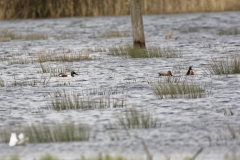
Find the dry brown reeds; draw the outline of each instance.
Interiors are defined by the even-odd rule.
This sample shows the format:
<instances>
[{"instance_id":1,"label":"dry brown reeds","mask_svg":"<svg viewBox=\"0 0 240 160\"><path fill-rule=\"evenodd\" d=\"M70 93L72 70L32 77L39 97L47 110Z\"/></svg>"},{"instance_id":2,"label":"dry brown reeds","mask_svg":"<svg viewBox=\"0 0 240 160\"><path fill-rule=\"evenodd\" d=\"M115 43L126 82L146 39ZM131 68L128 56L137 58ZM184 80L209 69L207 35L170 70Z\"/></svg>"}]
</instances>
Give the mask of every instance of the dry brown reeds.
<instances>
[{"instance_id":1,"label":"dry brown reeds","mask_svg":"<svg viewBox=\"0 0 240 160\"><path fill-rule=\"evenodd\" d=\"M23 19L28 18L37 18L60 17L87 16L92 16L115 15L124 15L129 14L129 5L128 0L103 0L99 1L95 0L57 0L59 1L51 0L46 1L38 0L23 0L25 1L17 0L0 0L0 19L15 19L19 18ZM225 11L234 11L240 9L240 4L238 0L183 0L141 0L142 6L142 10L143 14L153 14L172 13L195 12Z\"/></svg>"}]
</instances>

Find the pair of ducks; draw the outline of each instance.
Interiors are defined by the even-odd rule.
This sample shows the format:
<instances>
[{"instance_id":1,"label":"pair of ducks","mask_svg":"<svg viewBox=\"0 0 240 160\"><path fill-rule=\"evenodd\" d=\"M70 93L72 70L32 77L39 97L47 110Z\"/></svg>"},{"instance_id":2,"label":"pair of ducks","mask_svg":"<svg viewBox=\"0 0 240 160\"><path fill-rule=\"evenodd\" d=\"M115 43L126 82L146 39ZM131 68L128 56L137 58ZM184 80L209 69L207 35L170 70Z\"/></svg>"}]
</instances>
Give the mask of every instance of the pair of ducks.
<instances>
[{"instance_id":1,"label":"pair of ducks","mask_svg":"<svg viewBox=\"0 0 240 160\"><path fill-rule=\"evenodd\" d=\"M166 72L168 73L158 73L160 77L161 76L172 76L172 75L171 71ZM186 74L187 75L194 75L194 73L192 69L192 66L190 66Z\"/></svg>"}]
</instances>

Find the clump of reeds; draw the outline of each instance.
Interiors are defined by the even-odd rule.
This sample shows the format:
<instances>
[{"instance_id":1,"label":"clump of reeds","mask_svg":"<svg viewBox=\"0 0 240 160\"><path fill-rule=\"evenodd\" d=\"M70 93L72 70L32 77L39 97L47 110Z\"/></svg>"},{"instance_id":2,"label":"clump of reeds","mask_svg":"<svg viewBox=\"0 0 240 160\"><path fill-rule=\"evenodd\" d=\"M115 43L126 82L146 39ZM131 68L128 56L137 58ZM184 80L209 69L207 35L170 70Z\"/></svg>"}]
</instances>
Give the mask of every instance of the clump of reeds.
<instances>
[{"instance_id":1,"label":"clump of reeds","mask_svg":"<svg viewBox=\"0 0 240 160\"><path fill-rule=\"evenodd\" d=\"M26 40L44 40L48 38L46 35L38 33L25 33L27 34L20 33L16 33L12 31L6 30L2 30L0 33L0 39L19 40L17 39Z\"/></svg>"},{"instance_id":2,"label":"clump of reeds","mask_svg":"<svg viewBox=\"0 0 240 160\"><path fill-rule=\"evenodd\" d=\"M113 156L107 155L109 154L102 156L104 155L99 154L98 156L94 158L95 157L91 158L82 158L79 160L127 160L127 158L122 157L124 156L119 156L115 155L117 156Z\"/></svg>"},{"instance_id":3,"label":"clump of reeds","mask_svg":"<svg viewBox=\"0 0 240 160\"><path fill-rule=\"evenodd\" d=\"M227 29L218 29L217 32L218 35L236 35L240 34L240 30L237 28L231 28Z\"/></svg>"},{"instance_id":4,"label":"clump of reeds","mask_svg":"<svg viewBox=\"0 0 240 160\"><path fill-rule=\"evenodd\" d=\"M228 74L239 74L240 72L240 55L236 54L235 55L231 55L226 57L227 58L220 58L216 59L212 58L209 62L208 60L207 68L207 71L211 74L221 75L223 74L227 75Z\"/></svg>"},{"instance_id":5,"label":"clump of reeds","mask_svg":"<svg viewBox=\"0 0 240 160\"><path fill-rule=\"evenodd\" d=\"M159 126L160 126L159 120L158 119L153 117L149 112L142 110L138 110L134 108L130 108L125 110L124 113L120 113L116 115L117 121L117 125L124 128L125 129L142 128L155 128Z\"/></svg>"},{"instance_id":6,"label":"clump of reeds","mask_svg":"<svg viewBox=\"0 0 240 160\"><path fill-rule=\"evenodd\" d=\"M57 157L51 155L51 154L47 154L45 155L41 157L40 156L40 160L61 160Z\"/></svg>"},{"instance_id":7,"label":"clump of reeds","mask_svg":"<svg viewBox=\"0 0 240 160\"><path fill-rule=\"evenodd\" d=\"M97 96L87 96L83 97L78 95L80 94L76 93L68 93L62 92L64 93L57 92L56 91L52 97L51 95L51 99L48 105L50 109L59 111L64 110L68 110L87 109L94 109L113 108L121 108L125 106L125 100L121 98L117 99L116 98L112 98L108 95L104 96L105 95Z\"/></svg>"},{"instance_id":8,"label":"clump of reeds","mask_svg":"<svg viewBox=\"0 0 240 160\"><path fill-rule=\"evenodd\" d=\"M70 72L74 70L71 66L55 65L51 65L40 63L39 64L40 68L37 71L40 73L50 73L51 75L51 76L55 77L59 75L59 73L65 73Z\"/></svg>"},{"instance_id":9,"label":"clump of reeds","mask_svg":"<svg viewBox=\"0 0 240 160\"><path fill-rule=\"evenodd\" d=\"M0 61L4 62L8 65L18 64L22 64L33 63L33 60L28 59L26 55L20 54L13 54L6 56L2 56L0 57Z\"/></svg>"},{"instance_id":10,"label":"clump of reeds","mask_svg":"<svg viewBox=\"0 0 240 160\"><path fill-rule=\"evenodd\" d=\"M152 88L153 91L156 96L161 99L166 98L201 98L206 96L206 91L207 93L206 86L198 83L192 82L194 81L189 81L186 79L177 78L173 77L174 78L169 77L165 79L166 80L155 82L157 83L153 83Z\"/></svg>"},{"instance_id":11,"label":"clump of reeds","mask_svg":"<svg viewBox=\"0 0 240 160\"><path fill-rule=\"evenodd\" d=\"M55 1L41 1L41 3L37 1L33 3L32 0L19 1L11 0L2 0L2 3L0 5L0 19L14 19L37 18L51 18L62 17L85 16L97 16L112 15L110 16L119 15L126 15L130 13L128 1L124 1L114 0L111 1L107 0L95 1L97 0L71 0L71 4L70 2L65 0ZM240 9L239 5L238 0L233 0L229 1L223 0L202 0L200 1L196 0L192 0L191 3L188 1L164 0L159 1L153 0L142 0L141 3L143 14L183 13L184 12L201 12L228 11L236 11Z\"/></svg>"},{"instance_id":12,"label":"clump of reeds","mask_svg":"<svg viewBox=\"0 0 240 160\"><path fill-rule=\"evenodd\" d=\"M143 48L134 47L130 45L123 45L125 46L114 47L110 47L109 49L110 55L117 56L121 56L135 58L159 58L163 57L168 58L179 58L183 55L181 55L181 51L168 47L163 48L159 47L149 47L145 49Z\"/></svg>"},{"instance_id":13,"label":"clump of reeds","mask_svg":"<svg viewBox=\"0 0 240 160\"><path fill-rule=\"evenodd\" d=\"M89 140L90 136L91 129L86 125L84 124L75 124L72 122L67 122L69 123L64 123L44 124L35 124L18 126L12 127L14 126L8 126L0 129L0 141L3 142L8 143L11 132L22 133L28 137L29 141L29 143L44 142L53 142L74 141L85 141Z\"/></svg>"},{"instance_id":14,"label":"clump of reeds","mask_svg":"<svg viewBox=\"0 0 240 160\"><path fill-rule=\"evenodd\" d=\"M106 52L108 51L104 48L98 47L96 47L94 48L87 49L91 52Z\"/></svg>"},{"instance_id":15,"label":"clump of reeds","mask_svg":"<svg viewBox=\"0 0 240 160\"><path fill-rule=\"evenodd\" d=\"M70 62L75 61L87 60L91 60L93 58L90 58L90 54L89 52L79 51L75 52L70 50L63 50L63 51L59 53L52 51L45 52L41 52L37 53L37 61L40 63L51 61Z\"/></svg>"}]
</instances>

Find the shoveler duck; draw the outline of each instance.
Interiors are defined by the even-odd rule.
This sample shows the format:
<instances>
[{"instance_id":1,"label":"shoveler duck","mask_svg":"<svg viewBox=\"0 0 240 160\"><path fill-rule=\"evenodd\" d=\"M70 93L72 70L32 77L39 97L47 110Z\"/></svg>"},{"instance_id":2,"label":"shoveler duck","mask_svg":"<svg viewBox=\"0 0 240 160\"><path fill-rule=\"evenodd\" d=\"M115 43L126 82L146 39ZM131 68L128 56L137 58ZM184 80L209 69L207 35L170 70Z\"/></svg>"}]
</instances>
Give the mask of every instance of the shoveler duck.
<instances>
[{"instance_id":1,"label":"shoveler duck","mask_svg":"<svg viewBox=\"0 0 240 160\"><path fill-rule=\"evenodd\" d=\"M70 82L74 80L73 79L74 75L78 75L76 72L72 71L70 75L65 73L61 73L57 76L61 78L59 80L61 81L59 82L61 86L62 82L64 86L65 85L68 83L70 86Z\"/></svg>"},{"instance_id":2,"label":"shoveler duck","mask_svg":"<svg viewBox=\"0 0 240 160\"><path fill-rule=\"evenodd\" d=\"M172 75L171 71L166 72L168 73L158 73L160 77L161 76L172 76Z\"/></svg>"},{"instance_id":3,"label":"shoveler duck","mask_svg":"<svg viewBox=\"0 0 240 160\"><path fill-rule=\"evenodd\" d=\"M75 72L73 71L72 70L71 75L69 75L65 73L61 73L57 76L60 77L74 77L74 75L79 75Z\"/></svg>"},{"instance_id":4,"label":"shoveler duck","mask_svg":"<svg viewBox=\"0 0 240 160\"><path fill-rule=\"evenodd\" d=\"M187 75L194 75L194 73L192 69L192 66L190 66L186 74Z\"/></svg>"}]
</instances>

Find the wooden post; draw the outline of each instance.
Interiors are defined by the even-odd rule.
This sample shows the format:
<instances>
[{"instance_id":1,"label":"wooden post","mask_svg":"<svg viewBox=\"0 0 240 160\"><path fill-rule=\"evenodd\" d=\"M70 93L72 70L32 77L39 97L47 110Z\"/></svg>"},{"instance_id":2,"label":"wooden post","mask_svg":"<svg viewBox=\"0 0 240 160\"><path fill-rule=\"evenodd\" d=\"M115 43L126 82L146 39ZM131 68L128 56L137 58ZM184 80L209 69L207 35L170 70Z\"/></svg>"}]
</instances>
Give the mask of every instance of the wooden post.
<instances>
[{"instance_id":1,"label":"wooden post","mask_svg":"<svg viewBox=\"0 0 240 160\"><path fill-rule=\"evenodd\" d=\"M141 5L140 0L130 0L130 10L132 26L133 42L134 47L146 48L145 47L145 43L144 30L142 16L141 9Z\"/></svg>"}]
</instances>

